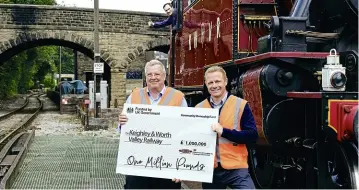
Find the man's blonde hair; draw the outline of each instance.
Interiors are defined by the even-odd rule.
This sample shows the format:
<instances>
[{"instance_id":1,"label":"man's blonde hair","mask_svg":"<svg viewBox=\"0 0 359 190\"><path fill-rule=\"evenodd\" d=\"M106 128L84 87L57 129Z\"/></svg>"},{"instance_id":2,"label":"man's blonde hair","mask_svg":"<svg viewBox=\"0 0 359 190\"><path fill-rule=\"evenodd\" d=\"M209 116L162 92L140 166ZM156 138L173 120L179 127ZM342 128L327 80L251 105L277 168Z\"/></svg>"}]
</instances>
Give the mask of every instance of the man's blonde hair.
<instances>
[{"instance_id":1,"label":"man's blonde hair","mask_svg":"<svg viewBox=\"0 0 359 190\"><path fill-rule=\"evenodd\" d=\"M221 72L225 81L229 80L227 78L227 76L225 71L222 67L218 66L213 66L209 68L208 68L205 73L205 79L206 81L207 74L210 73L217 72Z\"/></svg>"},{"instance_id":2,"label":"man's blonde hair","mask_svg":"<svg viewBox=\"0 0 359 190\"><path fill-rule=\"evenodd\" d=\"M145 74L147 75L148 66L149 67L151 67L156 65L160 65L165 76L166 74L166 70L163 64L158 60L154 59L146 63L145 68Z\"/></svg>"}]
</instances>

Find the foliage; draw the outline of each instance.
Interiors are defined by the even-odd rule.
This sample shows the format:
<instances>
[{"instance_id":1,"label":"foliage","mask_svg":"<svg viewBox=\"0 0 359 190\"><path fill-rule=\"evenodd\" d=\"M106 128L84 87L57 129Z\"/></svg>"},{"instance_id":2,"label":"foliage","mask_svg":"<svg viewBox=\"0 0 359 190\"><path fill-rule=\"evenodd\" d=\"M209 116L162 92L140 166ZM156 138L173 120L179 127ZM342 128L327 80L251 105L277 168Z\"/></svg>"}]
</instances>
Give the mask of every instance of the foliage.
<instances>
[{"instance_id":1,"label":"foliage","mask_svg":"<svg viewBox=\"0 0 359 190\"><path fill-rule=\"evenodd\" d=\"M24 64L23 64L26 60L26 54L23 52L13 57L12 60L6 63L2 66L0 68L0 97L10 97L16 94L17 95L19 82L22 76L22 71L27 69L23 69Z\"/></svg>"},{"instance_id":2,"label":"foliage","mask_svg":"<svg viewBox=\"0 0 359 190\"><path fill-rule=\"evenodd\" d=\"M68 74L74 74L74 56L73 49L67 48L62 47L61 50L61 73ZM59 69L59 55L57 54L58 57L55 60L55 64L57 67L57 72ZM59 47L57 47L57 51L60 52Z\"/></svg>"},{"instance_id":3,"label":"foliage","mask_svg":"<svg viewBox=\"0 0 359 190\"><path fill-rule=\"evenodd\" d=\"M43 83L47 87L53 87L54 85L52 76L59 71L60 55L60 48L57 46L43 46L26 50L16 55L0 66L0 98L5 98L10 97L18 93L26 93L26 91L32 88L37 88L36 84ZM70 74L74 74L74 57L73 50L68 48L61 48L61 69L62 73ZM0 0L0 4L24 4L47 5L57 5L56 0Z\"/></svg>"},{"instance_id":4,"label":"foliage","mask_svg":"<svg viewBox=\"0 0 359 190\"><path fill-rule=\"evenodd\" d=\"M52 74L47 74L49 75L46 75L43 82L44 86L50 88L54 88L55 86L55 82Z\"/></svg>"},{"instance_id":5,"label":"foliage","mask_svg":"<svg viewBox=\"0 0 359 190\"><path fill-rule=\"evenodd\" d=\"M43 84L47 87L51 88L55 86L50 78L59 71L60 55L59 47L55 46L41 46L43 47L38 47L27 50L13 57L8 61L1 66L0 67L0 98L10 97L18 93L26 93L27 90L34 88L38 88L37 84ZM74 74L74 59L73 50L68 48L61 48L61 73Z\"/></svg>"}]
</instances>

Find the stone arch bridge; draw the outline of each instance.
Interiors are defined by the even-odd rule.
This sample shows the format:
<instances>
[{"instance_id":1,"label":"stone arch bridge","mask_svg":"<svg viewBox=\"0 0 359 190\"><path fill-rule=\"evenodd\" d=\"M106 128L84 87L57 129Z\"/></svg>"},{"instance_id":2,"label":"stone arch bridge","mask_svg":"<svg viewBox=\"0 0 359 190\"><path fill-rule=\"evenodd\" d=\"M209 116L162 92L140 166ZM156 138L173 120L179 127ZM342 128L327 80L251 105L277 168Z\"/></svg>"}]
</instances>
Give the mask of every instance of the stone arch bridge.
<instances>
[{"instance_id":1,"label":"stone arch bridge","mask_svg":"<svg viewBox=\"0 0 359 190\"><path fill-rule=\"evenodd\" d=\"M12 57L24 50L38 46L49 45L56 45L68 47L78 51L80 55L93 58L94 54L93 29L94 21L94 16L93 9L52 6L16 5L0 4L0 65ZM147 50L154 50L168 52L168 40L169 32L168 28L160 29L152 29L147 26L148 20L161 20L165 18L163 14L114 10L100 10L99 16L100 48L102 61L106 63L103 78L109 82L111 100L110 104L113 108L115 100L121 105L124 104L126 92L126 72L131 65L139 57L144 55ZM82 67L87 67L87 71L92 71L92 60L88 60L84 66L79 63L78 67Z\"/></svg>"}]
</instances>

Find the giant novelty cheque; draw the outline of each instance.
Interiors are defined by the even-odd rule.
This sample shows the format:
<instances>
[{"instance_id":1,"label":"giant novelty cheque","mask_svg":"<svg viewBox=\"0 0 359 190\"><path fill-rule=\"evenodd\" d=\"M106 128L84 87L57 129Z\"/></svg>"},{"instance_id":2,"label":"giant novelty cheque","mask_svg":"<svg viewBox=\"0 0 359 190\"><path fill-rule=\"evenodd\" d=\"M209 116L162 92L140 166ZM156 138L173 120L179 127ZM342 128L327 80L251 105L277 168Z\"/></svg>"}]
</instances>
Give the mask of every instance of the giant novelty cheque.
<instances>
[{"instance_id":1,"label":"giant novelty cheque","mask_svg":"<svg viewBox=\"0 0 359 190\"><path fill-rule=\"evenodd\" d=\"M216 143L216 133L211 130L211 125L218 122L218 109L160 106L143 105L135 104L124 104L124 110L128 118L128 122L121 128L120 143L117 162L116 173L130 175L152 177L173 179L174 178L185 180L203 182L212 182L215 149Z\"/></svg>"}]
</instances>

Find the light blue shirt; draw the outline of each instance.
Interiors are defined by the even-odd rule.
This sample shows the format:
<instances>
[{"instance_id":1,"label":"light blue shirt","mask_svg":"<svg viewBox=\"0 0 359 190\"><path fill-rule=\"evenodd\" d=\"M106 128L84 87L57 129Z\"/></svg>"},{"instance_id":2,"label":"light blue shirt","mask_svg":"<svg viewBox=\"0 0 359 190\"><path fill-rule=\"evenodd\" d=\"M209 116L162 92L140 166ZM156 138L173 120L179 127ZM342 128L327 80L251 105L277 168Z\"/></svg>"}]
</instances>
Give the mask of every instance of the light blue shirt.
<instances>
[{"instance_id":1,"label":"light blue shirt","mask_svg":"<svg viewBox=\"0 0 359 190\"><path fill-rule=\"evenodd\" d=\"M210 98L210 104L214 107L212 108L219 109L224 105L224 104L227 98L228 94L228 92L226 92L224 97L223 98L220 103L216 104L215 104L212 95Z\"/></svg>"},{"instance_id":2,"label":"light blue shirt","mask_svg":"<svg viewBox=\"0 0 359 190\"><path fill-rule=\"evenodd\" d=\"M166 86L163 87L163 88L156 99L153 97L152 96L150 92L147 87L147 91L150 101L151 105L158 105L158 104L161 100L164 93L166 89ZM188 107L187 101L186 101L184 97L183 98L181 103L181 107ZM126 103L131 103L132 98L132 94L127 98ZM118 126L117 131L120 132L120 128L121 126L119 123Z\"/></svg>"},{"instance_id":3,"label":"light blue shirt","mask_svg":"<svg viewBox=\"0 0 359 190\"><path fill-rule=\"evenodd\" d=\"M166 89L166 86L163 87L163 88L156 99L153 97L147 87L147 91L150 101L151 105L158 105L158 104L161 100L164 93ZM184 97L182 100L181 107L188 107L187 103ZM132 98L132 94L127 98L126 103L131 103Z\"/></svg>"}]
</instances>

